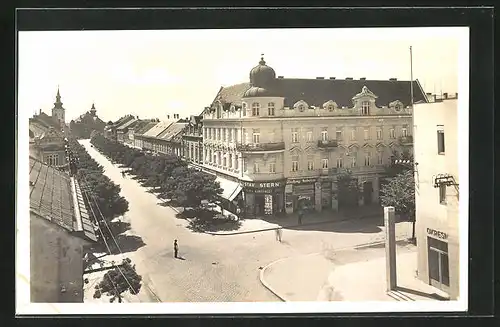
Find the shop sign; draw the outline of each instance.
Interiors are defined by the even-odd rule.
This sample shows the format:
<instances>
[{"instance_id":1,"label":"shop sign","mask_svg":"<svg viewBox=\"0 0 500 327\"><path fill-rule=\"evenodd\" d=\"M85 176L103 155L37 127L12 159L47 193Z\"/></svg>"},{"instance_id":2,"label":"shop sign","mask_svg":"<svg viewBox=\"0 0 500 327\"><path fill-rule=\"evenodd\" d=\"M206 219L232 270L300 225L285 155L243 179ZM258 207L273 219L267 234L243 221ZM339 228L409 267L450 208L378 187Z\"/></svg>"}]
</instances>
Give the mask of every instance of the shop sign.
<instances>
[{"instance_id":1,"label":"shop sign","mask_svg":"<svg viewBox=\"0 0 500 327\"><path fill-rule=\"evenodd\" d=\"M442 239L444 240L448 238L448 234L443 232L432 229L431 228L427 228L427 234L434 236L440 239Z\"/></svg>"},{"instance_id":2,"label":"shop sign","mask_svg":"<svg viewBox=\"0 0 500 327\"><path fill-rule=\"evenodd\" d=\"M301 179L289 179L287 183L290 185L305 184L316 183L317 181L317 179L315 178L303 178Z\"/></svg>"},{"instance_id":3,"label":"shop sign","mask_svg":"<svg viewBox=\"0 0 500 327\"><path fill-rule=\"evenodd\" d=\"M241 185L246 188L266 189L279 188L285 185L282 181L264 182L256 182L240 181Z\"/></svg>"}]
</instances>

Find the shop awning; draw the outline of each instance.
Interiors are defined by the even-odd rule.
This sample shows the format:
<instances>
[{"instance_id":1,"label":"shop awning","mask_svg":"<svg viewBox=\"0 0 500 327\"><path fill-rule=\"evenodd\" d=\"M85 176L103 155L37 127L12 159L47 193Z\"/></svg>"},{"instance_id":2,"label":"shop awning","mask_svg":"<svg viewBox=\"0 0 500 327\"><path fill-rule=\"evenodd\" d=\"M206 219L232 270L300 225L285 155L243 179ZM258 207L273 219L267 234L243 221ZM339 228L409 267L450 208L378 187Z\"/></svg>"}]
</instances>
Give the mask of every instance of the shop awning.
<instances>
[{"instance_id":1,"label":"shop awning","mask_svg":"<svg viewBox=\"0 0 500 327\"><path fill-rule=\"evenodd\" d=\"M234 200L234 198L238 195L242 188L240 184L237 182L232 181L224 178L218 177L217 176L216 181L220 183L220 187L223 189L222 195L221 193L220 196L230 201Z\"/></svg>"}]
</instances>

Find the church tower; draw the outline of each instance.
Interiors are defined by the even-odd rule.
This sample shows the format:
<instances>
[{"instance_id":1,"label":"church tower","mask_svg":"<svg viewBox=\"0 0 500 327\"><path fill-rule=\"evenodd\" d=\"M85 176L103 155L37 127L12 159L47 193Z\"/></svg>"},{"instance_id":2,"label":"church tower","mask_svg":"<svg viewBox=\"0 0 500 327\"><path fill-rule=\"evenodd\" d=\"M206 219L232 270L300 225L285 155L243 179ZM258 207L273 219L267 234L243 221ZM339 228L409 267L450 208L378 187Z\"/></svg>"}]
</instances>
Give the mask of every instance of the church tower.
<instances>
[{"instance_id":1,"label":"church tower","mask_svg":"<svg viewBox=\"0 0 500 327\"><path fill-rule=\"evenodd\" d=\"M96 110L95 105L93 102L90 112L91 116L94 117L96 116Z\"/></svg>"},{"instance_id":2,"label":"church tower","mask_svg":"<svg viewBox=\"0 0 500 327\"><path fill-rule=\"evenodd\" d=\"M59 86L58 88L56 98L56 103L55 101L54 106L52 109L52 117L57 118L63 125L65 122L65 110L62 105L61 98L59 90Z\"/></svg>"}]
</instances>

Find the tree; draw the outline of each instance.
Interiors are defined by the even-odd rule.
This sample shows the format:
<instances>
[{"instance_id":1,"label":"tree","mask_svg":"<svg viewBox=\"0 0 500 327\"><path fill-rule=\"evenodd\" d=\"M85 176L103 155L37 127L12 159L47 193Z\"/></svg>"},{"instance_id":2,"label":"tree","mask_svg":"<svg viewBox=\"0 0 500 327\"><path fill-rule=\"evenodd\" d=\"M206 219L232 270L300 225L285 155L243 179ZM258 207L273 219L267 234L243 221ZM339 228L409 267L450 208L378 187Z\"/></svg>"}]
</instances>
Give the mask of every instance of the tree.
<instances>
[{"instance_id":1,"label":"tree","mask_svg":"<svg viewBox=\"0 0 500 327\"><path fill-rule=\"evenodd\" d=\"M221 188L219 183L215 180L215 176L206 173L191 169L186 169L184 175L179 175L175 178L177 186L173 194L174 200L184 207L191 207L199 210L202 201L205 200L211 202L218 200L219 196L223 191Z\"/></svg>"},{"instance_id":2,"label":"tree","mask_svg":"<svg viewBox=\"0 0 500 327\"><path fill-rule=\"evenodd\" d=\"M415 240L415 184L413 170L407 170L390 179L390 181L381 188L381 204L384 206L391 206L395 208L395 213L405 217L409 220L413 222L412 227L412 239Z\"/></svg>"},{"instance_id":3,"label":"tree","mask_svg":"<svg viewBox=\"0 0 500 327\"><path fill-rule=\"evenodd\" d=\"M121 265L110 270L103 276L103 278L95 288L94 298L100 298L104 294L111 296L110 301L112 303L117 299L119 303L122 303L122 293L128 291L134 295L138 294L141 288L142 277L136 273L135 265L131 265L131 260L128 258L124 258Z\"/></svg>"},{"instance_id":4,"label":"tree","mask_svg":"<svg viewBox=\"0 0 500 327\"><path fill-rule=\"evenodd\" d=\"M353 176L350 170L346 169L338 174L337 178L338 188L338 198L339 204L345 204L343 205L354 207L358 205L358 201L360 194L360 187L357 178Z\"/></svg>"}]
</instances>

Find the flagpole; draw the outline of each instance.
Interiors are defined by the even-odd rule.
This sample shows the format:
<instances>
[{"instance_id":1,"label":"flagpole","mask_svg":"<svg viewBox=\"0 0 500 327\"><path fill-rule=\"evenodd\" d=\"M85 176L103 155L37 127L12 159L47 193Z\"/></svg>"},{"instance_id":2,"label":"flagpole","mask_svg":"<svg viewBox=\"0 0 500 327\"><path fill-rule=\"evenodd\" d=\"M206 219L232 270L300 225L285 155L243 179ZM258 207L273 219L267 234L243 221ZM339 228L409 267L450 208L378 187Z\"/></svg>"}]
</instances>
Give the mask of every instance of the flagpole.
<instances>
[{"instance_id":1,"label":"flagpole","mask_svg":"<svg viewBox=\"0 0 500 327\"><path fill-rule=\"evenodd\" d=\"M413 84L413 77L412 50L412 46L409 47L410 53L410 98L411 96L410 103L411 113L412 121L411 119L412 125L412 134L413 142L414 140L413 136L415 131L414 118L414 105ZM415 157L415 148L413 143L412 145L412 157L413 161Z\"/></svg>"}]
</instances>

